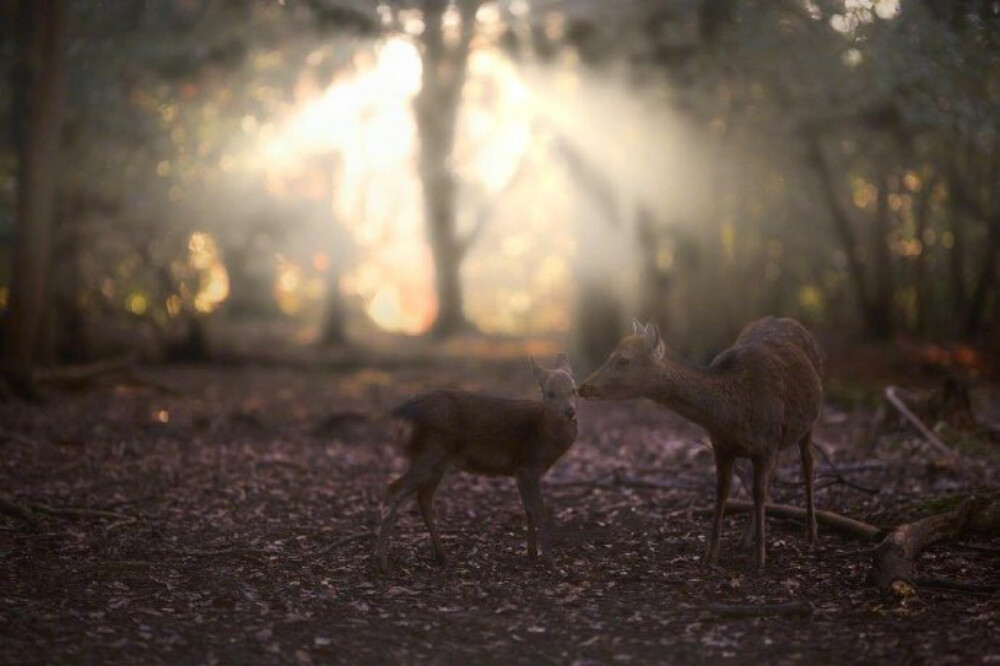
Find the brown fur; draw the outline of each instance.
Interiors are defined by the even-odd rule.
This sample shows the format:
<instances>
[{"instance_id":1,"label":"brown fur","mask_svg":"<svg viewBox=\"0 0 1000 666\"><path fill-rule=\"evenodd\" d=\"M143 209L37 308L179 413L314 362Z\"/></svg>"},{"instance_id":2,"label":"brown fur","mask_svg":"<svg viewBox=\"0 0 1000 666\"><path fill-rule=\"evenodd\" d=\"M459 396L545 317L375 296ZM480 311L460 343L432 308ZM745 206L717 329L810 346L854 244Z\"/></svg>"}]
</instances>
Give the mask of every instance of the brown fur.
<instances>
[{"instance_id":1,"label":"brown fur","mask_svg":"<svg viewBox=\"0 0 1000 666\"><path fill-rule=\"evenodd\" d=\"M625 337L605 363L581 384L580 393L583 397L619 399L646 397L660 403L703 427L710 436L716 461L717 475L716 509L706 559L710 564L717 560L724 505L730 491L733 462L736 457L749 458L754 465L754 514L743 539L747 546L755 534L755 560L758 566L765 566L764 505L779 450L794 445L799 445L806 486L808 519L807 535L811 543L816 536L813 496L813 462L810 436L822 402L822 351L808 330L792 319L768 317L748 325L731 347L721 353L703 369L668 355L655 326L636 325L636 335Z\"/></svg>"},{"instance_id":2,"label":"brown fur","mask_svg":"<svg viewBox=\"0 0 1000 666\"><path fill-rule=\"evenodd\" d=\"M377 564L384 571L388 569L388 545L399 502L415 493L431 539L435 557L444 563L445 556L435 525L432 504L433 496L443 474L449 466L474 474L515 476L527 516L529 558L537 557L536 526L544 560L549 557L549 538L540 495L540 478L571 446L577 435L575 412L576 389L566 357L561 357L555 370L546 370L532 361L533 370L543 395L542 402L503 398L455 390L437 390L418 395L396 408L391 415L409 424L409 431L404 442L404 452L410 462L407 472L389 485L389 510L380 527L376 555Z\"/></svg>"}]
</instances>

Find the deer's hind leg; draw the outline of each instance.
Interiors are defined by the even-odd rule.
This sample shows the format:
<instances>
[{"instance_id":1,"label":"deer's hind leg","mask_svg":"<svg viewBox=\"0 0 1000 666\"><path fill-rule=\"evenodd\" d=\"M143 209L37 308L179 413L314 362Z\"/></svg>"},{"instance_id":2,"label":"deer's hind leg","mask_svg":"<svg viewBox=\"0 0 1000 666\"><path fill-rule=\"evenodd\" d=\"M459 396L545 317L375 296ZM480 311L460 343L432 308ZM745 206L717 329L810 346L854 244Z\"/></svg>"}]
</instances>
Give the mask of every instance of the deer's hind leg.
<instances>
[{"instance_id":1,"label":"deer's hind leg","mask_svg":"<svg viewBox=\"0 0 1000 666\"><path fill-rule=\"evenodd\" d=\"M751 510L740 543L740 548L745 551L750 551L755 543L756 527L756 520L753 512ZM775 473L776 465L772 465L765 492L765 504L771 501L771 487Z\"/></svg>"},{"instance_id":2,"label":"deer's hind leg","mask_svg":"<svg viewBox=\"0 0 1000 666\"><path fill-rule=\"evenodd\" d=\"M754 563L759 568L764 568L766 561L765 507L768 498L770 482L777 460L777 455L772 454L753 459L753 498L754 544Z\"/></svg>"},{"instance_id":3,"label":"deer's hind leg","mask_svg":"<svg viewBox=\"0 0 1000 666\"><path fill-rule=\"evenodd\" d=\"M447 562L447 557L442 546L436 525L433 507L433 498L447 465L446 461L442 457L440 465L432 471L431 478L417 489L417 501L426 526L431 539L434 558L440 564L444 566Z\"/></svg>"},{"instance_id":4,"label":"deer's hind leg","mask_svg":"<svg viewBox=\"0 0 1000 666\"><path fill-rule=\"evenodd\" d=\"M388 572L388 547L400 503L411 495L423 489L430 488L429 495L432 497L446 465L446 457L442 449L431 446L412 448L420 451L411 459L409 468L403 476L389 484L387 504L389 508L380 525L375 554L377 566L384 572ZM436 529L432 529L433 523L433 515L428 525L436 553L440 548L440 543L436 536ZM427 523L427 514L423 517ZM422 513L424 508L421 501Z\"/></svg>"}]
</instances>

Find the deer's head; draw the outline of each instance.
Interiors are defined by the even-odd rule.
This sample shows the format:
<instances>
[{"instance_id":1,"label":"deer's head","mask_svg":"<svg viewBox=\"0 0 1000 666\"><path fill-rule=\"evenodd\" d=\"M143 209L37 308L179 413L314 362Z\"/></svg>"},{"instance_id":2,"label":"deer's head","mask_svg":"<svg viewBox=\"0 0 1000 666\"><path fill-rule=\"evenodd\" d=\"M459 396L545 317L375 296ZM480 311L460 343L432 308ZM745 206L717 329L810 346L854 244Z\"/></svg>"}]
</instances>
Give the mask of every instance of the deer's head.
<instances>
[{"instance_id":1,"label":"deer's head","mask_svg":"<svg viewBox=\"0 0 1000 666\"><path fill-rule=\"evenodd\" d=\"M568 358L563 353L556 356L556 366L549 370L531 359L531 364L534 375L541 391L544 405L549 416L557 419L568 420L576 420L576 410L577 390Z\"/></svg>"},{"instance_id":2,"label":"deer's head","mask_svg":"<svg viewBox=\"0 0 1000 666\"><path fill-rule=\"evenodd\" d=\"M587 398L610 399L627 399L641 397L648 394L654 387L657 371L665 355L665 346L655 325L651 322L645 325L633 320L634 334L623 338L606 361L588 377L584 380L579 391L580 396Z\"/></svg>"}]
</instances>

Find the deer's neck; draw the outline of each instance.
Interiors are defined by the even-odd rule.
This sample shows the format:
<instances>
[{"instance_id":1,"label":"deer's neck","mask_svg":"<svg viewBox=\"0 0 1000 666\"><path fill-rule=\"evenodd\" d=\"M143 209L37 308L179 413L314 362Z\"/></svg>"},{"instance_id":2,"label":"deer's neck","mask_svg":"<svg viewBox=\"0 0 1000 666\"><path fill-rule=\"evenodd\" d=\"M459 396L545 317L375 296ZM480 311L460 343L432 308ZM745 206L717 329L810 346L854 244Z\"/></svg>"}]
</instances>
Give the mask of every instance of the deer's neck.
<instances>
[{"instance_id":1,"label":"deer's neck","mask_svg":"<svg viewBox=\"0 0 1000 666\"><path fill-rule=\"evenodd\" d=\"M543 414L541 423L543 436L547 437L554 443L560 445L569 446L576 439L578 427L576 421L551 415L546 412Z\"/></svg>"},{"instance_id":2,"label":"deer's neck","mask_svg":"<svg viewBox=\"0 0 1000 666\"><path fill-rule=\"evenodd\" d=\"M698 367L667 358L657 370L654 391L648 397L660 403L711 432L723 427L726 416L731 410L733 404L730 396L731 379L724 374L708 369Z\"/></svg>"}]
</instances>

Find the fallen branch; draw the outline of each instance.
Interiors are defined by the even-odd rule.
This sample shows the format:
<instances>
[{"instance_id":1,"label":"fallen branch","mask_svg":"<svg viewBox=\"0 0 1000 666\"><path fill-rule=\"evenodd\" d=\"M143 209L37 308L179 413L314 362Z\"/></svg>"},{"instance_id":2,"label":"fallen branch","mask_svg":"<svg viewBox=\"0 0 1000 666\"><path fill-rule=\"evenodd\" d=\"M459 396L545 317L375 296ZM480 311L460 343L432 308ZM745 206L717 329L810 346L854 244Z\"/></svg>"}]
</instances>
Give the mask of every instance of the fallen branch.
<instances>
[{"instance_id":1,"label":"fallen branch","mask_svg":"<svg viewBox=\"0 0 1000 666\"><path fill-rule=\"evenodd\" d=\"M353 534L347 535L336 540L324 546L308 552L306 555L312 557L317 557L323 555L332 550L348 543L362 539L366 537L374 537L373 532L359 532Z\"/></svg>"},{"instance_id":2,"label":"fallen branch","mask_svg":"<svg viewBox=\"0 0 1000 666\"><path fill-rule=\"evenodd\" d=\"M826 510L817 509L815 513L817 522L854 536L870 541L885 533L883 530L873 525ZM766 508L766 514L770 516L783 517L804 520L806 516L806 510L802 508L788 505L767 503ZM730 513L744 513L749 512L754 508L751 501L728 500L726 504L726 511ZM714 509L706 508L699 511L710 514Z\"/></svg>"},{"instance_id":3,"label":"fallen branch","mask_svg":"<svg viewBox=\"0 0 1000 666\"><path fill-rule=\"evenodd\" d=\"M21 503L8 499L0 497L0 509L9 514L18 516L31 523L38 523L38 518L36 514L42 514L58 516L110 518L117 520L136 518L127 514L109 511L71 507L53 507L40 503Z\"/></svg>"},{"instance_id":4,"label":"fallen branch","mask_svg":"<svg viewBox=\"0 0 1000 666\"><path fill-rule=\"evenodd\" d=\"M890 385L885 390L885 395L887 399L900 413L905 418L922 434L927 442L940 454L949 459L953 459L958 457L956 452L949 447L912 412L898 394L898 387Z\"/></svg>"}]
</instances>

